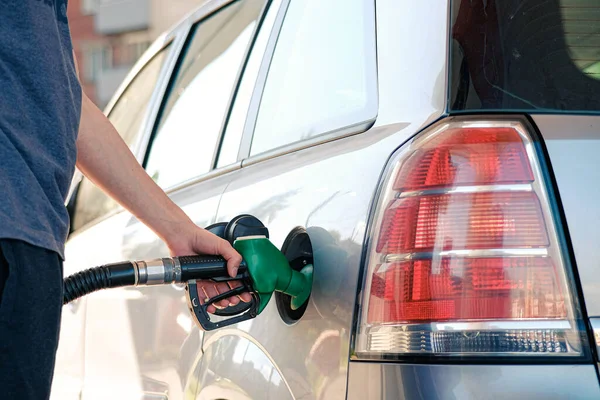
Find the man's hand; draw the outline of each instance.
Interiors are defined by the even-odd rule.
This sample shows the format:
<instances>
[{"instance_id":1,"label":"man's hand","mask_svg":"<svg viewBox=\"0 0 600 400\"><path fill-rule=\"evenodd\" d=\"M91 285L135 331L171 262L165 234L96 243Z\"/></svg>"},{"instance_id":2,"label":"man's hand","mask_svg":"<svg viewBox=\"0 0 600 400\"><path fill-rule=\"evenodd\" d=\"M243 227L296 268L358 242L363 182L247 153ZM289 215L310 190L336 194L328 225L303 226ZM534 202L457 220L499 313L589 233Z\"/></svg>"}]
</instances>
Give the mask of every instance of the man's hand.
<instances>
[{"instance_id":1,"label":"man's hand","mask_svg":"<svg viewBox=\"0 0 600 400\"><path fill-rule=\"evenodd\" d=\"M172 256L181 256L199 254L220 255L227 260L227 269L230 276L235 277L242 258L230 244L229 242L209 232L194 225L192 226L188 225L186 229L171 239L167 239L166 242ZM240 281L232 281L228 283L220 283L216 284L211 281L201 281L197 284L199 293L204 293L206 298L211 298L219 294L241 285ZM225 307L238 304L241 300L248 303L251 299L250 294L245 293L240 296L235 296L217 303L219 307ZM212 305L206 309L211 313L215 312L216 308ZM203 305L205 299L200 299Z\"/></svg>"}]
</instances>

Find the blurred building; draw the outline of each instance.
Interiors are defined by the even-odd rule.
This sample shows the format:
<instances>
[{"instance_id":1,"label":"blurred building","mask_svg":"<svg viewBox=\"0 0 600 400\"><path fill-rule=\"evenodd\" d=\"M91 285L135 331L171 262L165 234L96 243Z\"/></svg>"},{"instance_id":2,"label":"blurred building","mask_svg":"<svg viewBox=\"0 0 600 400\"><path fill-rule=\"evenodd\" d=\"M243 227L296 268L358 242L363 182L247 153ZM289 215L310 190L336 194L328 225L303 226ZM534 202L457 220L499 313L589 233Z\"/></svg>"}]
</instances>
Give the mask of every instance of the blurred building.
<instances>
[{"instance_id":1,"label":"blurred building","mask_svg":"<svg viewBox=\"0 0 600 400\"><path fill-rule=\"evenodd\" d=\"M205 0L69 0L68 10L73 44L84 89L87 95L101 107L104 107L135 62L158 36L196 7L205 2Z\"/></svg>"}]
</instances>

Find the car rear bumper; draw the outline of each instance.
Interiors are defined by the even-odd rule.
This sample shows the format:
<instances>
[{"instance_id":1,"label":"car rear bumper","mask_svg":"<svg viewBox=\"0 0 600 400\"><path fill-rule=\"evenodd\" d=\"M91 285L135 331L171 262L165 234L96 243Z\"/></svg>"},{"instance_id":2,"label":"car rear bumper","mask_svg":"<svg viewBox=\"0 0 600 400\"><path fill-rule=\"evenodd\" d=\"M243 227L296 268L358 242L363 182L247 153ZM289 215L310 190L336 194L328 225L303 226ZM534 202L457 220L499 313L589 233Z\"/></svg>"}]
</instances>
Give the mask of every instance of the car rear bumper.
<instances>
[{"instance_id":1,"label":"car rear bumper","mask_svg":"<svg viewBox=\"0 0 600 400\"><path fill-rule=\"evenodd\" d=\"M596 399L600 398L600 387L594 365L436 365L390 364L362 362L351 362L349 366L349 375L347 400L368 399L493 399Z\"/></svg>"}]
</instances>

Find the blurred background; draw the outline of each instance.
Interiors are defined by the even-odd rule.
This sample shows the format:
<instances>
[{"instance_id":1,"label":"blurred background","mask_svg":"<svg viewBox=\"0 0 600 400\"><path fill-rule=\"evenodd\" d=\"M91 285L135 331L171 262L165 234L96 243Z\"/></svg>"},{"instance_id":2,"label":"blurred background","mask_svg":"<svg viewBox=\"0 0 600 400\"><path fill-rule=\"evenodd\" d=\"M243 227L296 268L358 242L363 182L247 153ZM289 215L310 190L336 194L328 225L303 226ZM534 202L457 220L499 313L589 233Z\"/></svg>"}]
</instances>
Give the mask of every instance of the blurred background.
<instances>
[{"instance_id":1,"label":"blurred background","mask_svg":"<svg viewBox=\"0 0 600 400\"><path fill-rule=\"evenodd\" d=\"M206 0L69 0L68 13L73 43L77 58L80 73L85 92L101 109L106 105L128 72L142 54L158 36Z\"/></svg>"}]
</instances>

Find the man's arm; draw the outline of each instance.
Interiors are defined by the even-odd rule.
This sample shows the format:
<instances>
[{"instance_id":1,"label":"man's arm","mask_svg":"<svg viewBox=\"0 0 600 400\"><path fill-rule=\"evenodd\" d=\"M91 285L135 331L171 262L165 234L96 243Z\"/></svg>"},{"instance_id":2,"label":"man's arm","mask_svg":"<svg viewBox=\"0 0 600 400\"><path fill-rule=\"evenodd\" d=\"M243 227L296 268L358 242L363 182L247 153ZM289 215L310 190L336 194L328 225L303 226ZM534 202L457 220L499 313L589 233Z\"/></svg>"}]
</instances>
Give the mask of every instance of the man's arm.
<instances>
[{"instance_id":1,"label":"man's arm","mask_svg":"<svg viewBox=\"0 0 600 400\"><path fill-rule=\"evenodd\" d=\"M164 192L149 176L139 163L108 119L87 96L83 93L79 133L77 141L77 168L89 179L117 201L157 234L167 245L172 255L206 254L221 255L228 261L228 271L231 276L235 276L242 258L228 242L197 226L193 222ZM230 288L225 283L216 287L211 283L205 282L202 286L209 298ZM238 297L220 302L222 306L239 303ZM250 295L246 293L241 297L245 301L250 301ZM209 311L214 312L214 308L209 307Z\"/></svg>"}]
</instances>

